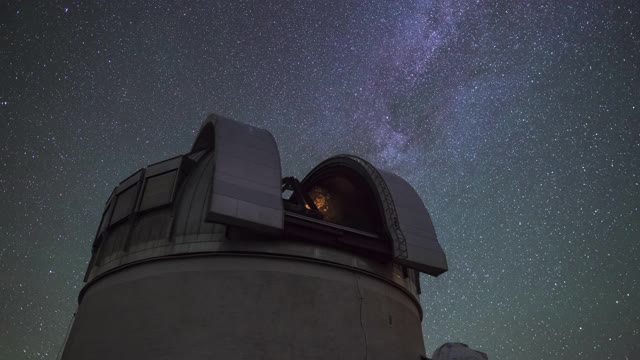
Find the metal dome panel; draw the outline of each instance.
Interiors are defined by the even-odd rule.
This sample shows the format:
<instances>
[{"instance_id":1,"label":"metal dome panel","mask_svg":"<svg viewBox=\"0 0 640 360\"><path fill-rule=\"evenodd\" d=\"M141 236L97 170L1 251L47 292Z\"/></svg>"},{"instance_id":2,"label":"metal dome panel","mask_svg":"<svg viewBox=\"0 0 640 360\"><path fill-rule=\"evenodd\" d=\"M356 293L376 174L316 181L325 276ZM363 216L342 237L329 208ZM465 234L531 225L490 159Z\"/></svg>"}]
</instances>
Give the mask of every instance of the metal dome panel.
<instances>
[{"instance_id":1,"label":"metal dome panel","mask_svg":"<svg viewBox=\"0 0 640 360\"><path fill-rule=\"evenodd\" d=\"M396 258L396 262L432 275L438 275L448 270L446 257L437 239L436 233L427 209L419 196L412 186L399 176L386 171L379 170L392 196L401 232L404 237L404 254Z\"/></svg>"},{"instance_id":2,"label":"metal dome panel","mask_svg":"<svg viewBox=\"0 0 640 360\"><path fill-rule=\"evenodd\" d=\"M213 222L267 230L281 230L283 226L283 209L281 197L281 169L279 152L274 138L268 131L238 122L216 115L210 115L205 122L194 144L192 152L208 147L214 149L215 165L212 188L207 220Z\"/></svg>"},{"instance_id":3,"label":"metal dome panel","mask_svg":"<svg viewBox=\"0 0 640 360\"><path fill-rule=\"evenodd\" d=\"M364 178L369 185L372 195L376 197L378 205L381 210L380 221L384 222L385 230L391 239L393 247L393 260L397 263L431 275L437 276L447 271L446 256L440 246L429 214L420 197L408 183L400 177L389 172L379 170L364 159L351 155L339 155L326 160L314 168L303 180L303 184L308 187L312 185L316 179L341 167L354 171Z\"/></svg>"}]
</instances>

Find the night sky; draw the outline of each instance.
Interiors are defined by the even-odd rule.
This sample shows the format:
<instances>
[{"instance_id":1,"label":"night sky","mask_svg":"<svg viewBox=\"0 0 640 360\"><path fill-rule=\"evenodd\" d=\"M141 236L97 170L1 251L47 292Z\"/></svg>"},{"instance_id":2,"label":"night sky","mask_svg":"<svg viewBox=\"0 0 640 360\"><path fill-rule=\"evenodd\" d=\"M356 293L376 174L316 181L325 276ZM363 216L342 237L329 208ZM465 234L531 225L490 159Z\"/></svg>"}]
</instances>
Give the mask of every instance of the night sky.
<instances>
[{"instance_id":1,"label":"night sky","mask_svg":"<svg viewBox=\"0 0 640 360\"><path fill-rule=\"evenodd\" d=\"M54 359L64 338L76 301L104 203L115 185L140 167L188 151L206 114L212 111L272 131L280 147L284 175L304 176L317 162L337 153L354 153L407 179L418 191L431 213L441 243L448 256L450 271L437 278L422 276L425 344L428 354L445 341L461 341L488 353L491 359L640 359L640 1L464 1L362 2L317 0L304 2L226 1L221 4L203 1L146 3L133 1L5 2L1 7L0 90L0 359Z\"/></svg>"}]
</instances>

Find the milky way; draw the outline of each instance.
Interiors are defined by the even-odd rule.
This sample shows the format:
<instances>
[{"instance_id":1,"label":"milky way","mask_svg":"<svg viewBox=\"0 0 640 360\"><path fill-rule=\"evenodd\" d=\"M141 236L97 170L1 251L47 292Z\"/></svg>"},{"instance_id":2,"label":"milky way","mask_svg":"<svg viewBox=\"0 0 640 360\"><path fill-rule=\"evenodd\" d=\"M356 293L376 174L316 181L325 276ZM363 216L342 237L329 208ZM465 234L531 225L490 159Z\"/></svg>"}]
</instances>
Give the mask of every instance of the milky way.
<instances>
[{"instance_id":1,"label":"milky way","mask_svg":"<svg viewBox=\"0 0 640 360\"><path fill-rule=\"evenodd\" d=\"M437 278L422 276L425 344L428 354L445 341L461 341L488 353L491 359L640 359L640 69L640 7L638 1L602 1L494 2L453 0L402 2L197 2L80 2L8 3L2 22L0 109L0 196L0 359L52 359L57 354L72 316L104 202L117 183L140 167L187 151L206 113L214 112L270 130L279 142L284 174L302 177L318 162L336 153L353 153L404 177L414 186L430 210L441 243L449 258L450 271Z\"/></svg>"}]
</instances>

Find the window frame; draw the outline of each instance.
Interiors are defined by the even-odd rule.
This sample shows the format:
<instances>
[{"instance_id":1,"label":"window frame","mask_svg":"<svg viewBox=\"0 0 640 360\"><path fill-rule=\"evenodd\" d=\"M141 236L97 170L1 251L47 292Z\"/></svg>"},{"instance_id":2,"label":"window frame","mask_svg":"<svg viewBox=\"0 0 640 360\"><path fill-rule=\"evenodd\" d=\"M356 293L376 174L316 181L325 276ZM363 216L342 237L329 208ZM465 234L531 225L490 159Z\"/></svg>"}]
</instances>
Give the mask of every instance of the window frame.
<instances>
[{"instance_id":1,"label":"window frame","mask_svg":"<svg viewBox=\"0 0 640 360\"><path fill-rule=\"evenodd\" d=\"M118 192L116 196L112 211L111 212L108 227L112 227L126 221L136 212L137 202L138 193L140 189L140 183L139 181ZM114 214L121 200L121 196L129 191L133 191L133 198L131 204L129 205L129 209L126 209L127 212L125 216L115 219Z\"/></svg>"},{"instance_id":2,"label":"window frame","mask_svg":"<svg viewBox=\"0 0 640 360\"><path fill-rule=\"evenodd\" d=\"M177 168L165 171L161 173L157 173L150 176L145 176L145 177L141 191L139 203L136 210L137 213L143 213L155 210L159 208L163 208L170 205L174 203L177 188L182 176L181 175L181 166L177 167ZM162 204L150 206L151 207L143 208L145 195L147 190L149 181L155 178L165 175L170 173L174 173L173 178L173 183L172 183L168 201L162 203Z\"/></svg>"},{"instance_id":3,"label":"window frame","mask_svg":"<svg viewBox=\"0 0 640 360\"><path fill-rule=\"evenodd\" d=\"M186 155L180 155L173 157L147 166L142 182L142 186L135 212L138 213L145 213L170 206L175 203L177 193L180 185L194 164L195 162L187 157ZM164 175L175 171L175 175L172 187L169 201L163 204L143 209L142 205L148 181L153 178L159 176Z\"/></svg>"}]
</instances>

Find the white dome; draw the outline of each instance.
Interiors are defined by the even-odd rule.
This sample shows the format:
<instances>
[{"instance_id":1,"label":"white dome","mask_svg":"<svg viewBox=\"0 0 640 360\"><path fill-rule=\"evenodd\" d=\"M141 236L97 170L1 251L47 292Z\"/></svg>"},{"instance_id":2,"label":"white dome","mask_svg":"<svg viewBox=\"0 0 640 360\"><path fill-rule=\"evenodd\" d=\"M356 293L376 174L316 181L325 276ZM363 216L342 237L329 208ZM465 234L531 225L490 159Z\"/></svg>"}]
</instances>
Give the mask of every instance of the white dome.
<instances>
[{"instance_id":1,"label":"white dome","mask_svg":"<svg viewBox=\"0 0 640 360\"><path fill-rule=\"evenodd\" d=\"M460 343L445 343L438 348L433 354L432 360L488 360L487 354L470 348L466 344Z\"/></svg>"}]
</instances>

